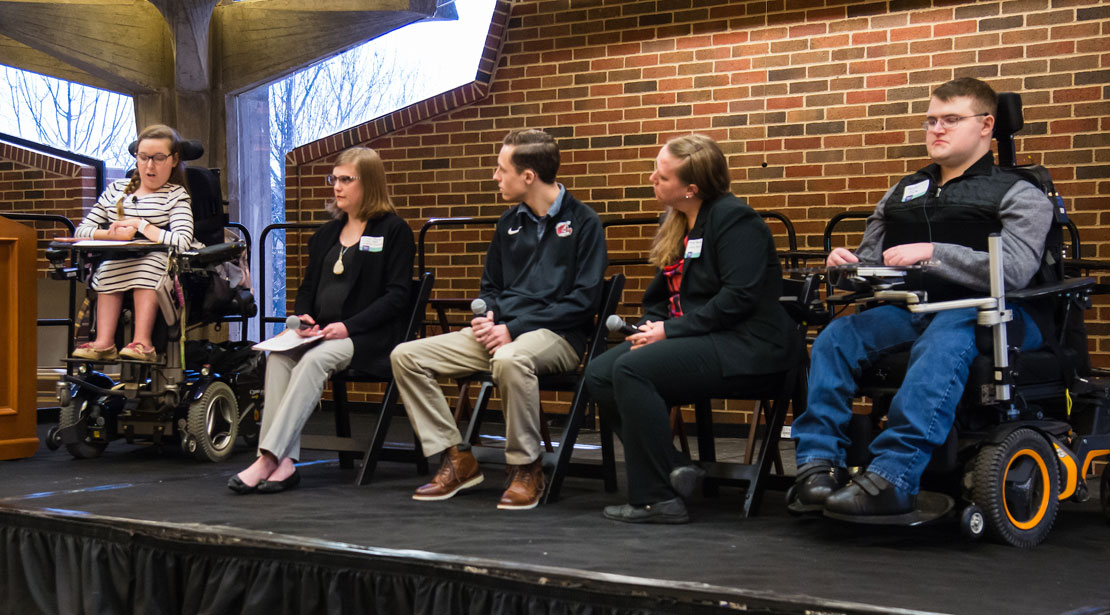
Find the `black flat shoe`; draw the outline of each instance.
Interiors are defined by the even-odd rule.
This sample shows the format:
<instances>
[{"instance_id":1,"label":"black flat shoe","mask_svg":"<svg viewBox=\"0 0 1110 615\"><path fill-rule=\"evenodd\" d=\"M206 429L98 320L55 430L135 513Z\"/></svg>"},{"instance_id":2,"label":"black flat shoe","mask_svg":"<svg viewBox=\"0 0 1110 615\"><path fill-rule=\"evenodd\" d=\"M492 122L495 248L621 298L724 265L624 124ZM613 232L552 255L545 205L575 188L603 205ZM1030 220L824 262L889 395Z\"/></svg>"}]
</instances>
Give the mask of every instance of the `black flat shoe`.
<instances>
[{"instance_id":1,"label":"black flat shoe","mask_svg":"<svg viewBox=\"0 0 1110 615\"><path fill-rule=\"evenodd\" d=\"M706 476L706 469L694 464L676 467L669 473L669 481L672 488L677 494L683 498L688 498L692 495L696 488L698 483Z\"/></svg>"},{"instance_id":2,"label":"black flat shoe","mask_svg":"<svg viewBox=\"0 0 1110 615\"><path fill-rule=\"evenodd\" d=\"M816 460L805 464L798 469L795 484L788 494L788 509L795 513L818 512L823 510L826 502L830 495L845 486L848 481L848 474L846 468L834 466L832 462L825 460Z\"/></svg>"},{"instance_id":3,"label":"black flat shoe","mask_svg":"<svg viewBox=\"0 0 1110 615\"><path fill-rule=\"evenodd\" d=\"M894 485L882 477L869 470L853 477L848 485L829 496L825 503L825 511L827 515L845 517L901 515L915 511L916 506L916 496L897 489Z\"/></svg>"},{"instance_id":4,"label":"black flat shoe","mask_svg":"<svg viewBox=\"0 0 1110 615\"><path fill-rule=\"evenodd\" d=\"M229 479L227 484L228 488L238 494L242 495L251 493L257 490L259 485L250 486L245 483L239 478L238 473Z\"/></svg>"},{"instance_id":5,"label":"black flat shoe","mask_svg":"<svg viewBox=\"0 0 1110 615\"><path fill-rule=\"evenodd\" d=\"M259 483L257 487L257 492L266 494L275 493L279 493L296 487L300 482L300 475L298 470L294 470L293 474L281 481L271 481L263 479Z\"/></svg>"},{"instance_id":6,"label":"black flat shoe","mask_svg":"<svg viewBox=\"0 0 1110 615\"><path fill-rule=\"evenodd\" d=\"M679 524L689 523L689 516L681 498L674 498L646 506L635 506L627 504L605 507L603 514L607 519L630 523Z\"/></svg>"}]
</instances>

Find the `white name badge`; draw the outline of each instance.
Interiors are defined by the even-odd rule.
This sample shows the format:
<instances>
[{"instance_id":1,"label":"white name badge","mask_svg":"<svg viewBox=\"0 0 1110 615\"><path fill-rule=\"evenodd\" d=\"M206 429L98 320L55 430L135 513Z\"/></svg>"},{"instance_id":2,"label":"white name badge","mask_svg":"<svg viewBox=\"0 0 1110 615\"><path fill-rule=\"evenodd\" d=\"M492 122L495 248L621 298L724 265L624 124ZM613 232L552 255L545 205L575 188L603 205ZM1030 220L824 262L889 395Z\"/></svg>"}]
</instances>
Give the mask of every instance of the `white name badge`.
<instances>
[{"instance_id":1,"label":"white name badge","mask_svg":"<svg viewBox=\"0 0 1110 615\"><path fill-rule=\"evenodd\" d=\"M683 258L699 258L702 251L703 238L699 238L697 239L692 239L687 242L686 251Z\"/></svg>"},{"instance_id":2,"label":"white name badge","mask_svg":"<svg viewBox=\"0 0 1110 615\"><path fill-rule=\"evenodd\" d=\"M902 202L907 202L925 194L929 186L929 180L923 180L923 181L907 186L904 190L902 198Z\"/></svg>"},{"instance_id":3,"label":"white name badge","mask_svg":"<svg viewBox=\"0 0 1110 615\"><path fill-rule=\"evenodd\" d=\"M384 245L384 236L365 236L360 238L360 245L359 247L360 251L381 252Z\"/></svg>"}]
</instances>

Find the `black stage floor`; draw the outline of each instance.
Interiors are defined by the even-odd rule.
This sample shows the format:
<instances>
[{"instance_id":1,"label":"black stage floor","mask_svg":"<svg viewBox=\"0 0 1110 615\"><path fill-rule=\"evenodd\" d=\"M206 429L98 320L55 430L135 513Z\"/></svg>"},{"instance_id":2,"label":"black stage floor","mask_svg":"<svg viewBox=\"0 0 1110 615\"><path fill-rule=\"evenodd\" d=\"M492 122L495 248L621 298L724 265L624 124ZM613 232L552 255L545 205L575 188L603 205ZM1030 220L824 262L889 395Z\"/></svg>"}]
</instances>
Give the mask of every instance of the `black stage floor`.
<instances>
[{"instance_id":1,"label":"black stage floor","mask_svg":"<svg viewBox=\"0 0 1110 615\"><path fill-rule=\"evenodd\" d=\"M1100 511L1097 492L1086 504L1064 504L1048 541L1032 551L963 539L955 519L920 528L879 528L847 525L820 518L794 519L783 510L781 493L769 492L759 517L740 519L738 490L723 487L719 498L693 498L691 525L670 527L623 525L602 518L601 507L622 501L621 494L608 494L592 481L568 479L560 502L523 513L496 510L504 472L490 468L481 486L444 503L413 502L410 492L423 481L409 465L383 462L372 485L353 486L354 470L342 470L330 455L306 453L301 487L285 494L236 496L225 487L227 478L252 461L252 452L244 448L226 465L200 464L171 446L162 450L114 442L100 460L77 461L64 452L42 449L31 459L2 463L0 510L7 526L19 515L44 520L113 527L139 521L127 531L170 524L213 548L236 541L275 541L279 548L302 552L334 549L352 557L444 561L468 571L501 567L540 587L554 579L624 583L635 595L667 597L689 592L687 602L773 613L935 612L947 613L1068 614L1110 613L1110 531ZM676 599L673 612L698 612L680 607L684 599Z\"/></svg>"}]
</instances>

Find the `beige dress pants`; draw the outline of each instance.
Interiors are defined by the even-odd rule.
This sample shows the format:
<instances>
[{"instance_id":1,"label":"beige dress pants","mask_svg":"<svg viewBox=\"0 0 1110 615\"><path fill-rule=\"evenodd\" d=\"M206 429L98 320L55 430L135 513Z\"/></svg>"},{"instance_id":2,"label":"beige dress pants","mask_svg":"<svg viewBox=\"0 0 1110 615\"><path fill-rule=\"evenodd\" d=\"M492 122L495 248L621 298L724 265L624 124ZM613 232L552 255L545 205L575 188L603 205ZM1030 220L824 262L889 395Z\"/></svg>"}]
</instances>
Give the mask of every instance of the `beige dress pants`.
<instances>
[{"instance_id":1,"label":"beige dress pants","mask_svg":"<svg viewBox=\"0 0 1110 615\"><path fill-rule=\"evenodd\" d=\"M436 378L457 378L479 371L490 371L502 397L506 426L506 462L513 465L528 464L540 456L540 411L538 375L571 371L576 368L580 357L564 338L547 329L534 330L523 334L497 350L492 357L474 337L471 328L408 342L396 346L391 355L392 369L401 399L425 454L430 456L462 442L462 437Z\"/></svg>"}]
</instances>

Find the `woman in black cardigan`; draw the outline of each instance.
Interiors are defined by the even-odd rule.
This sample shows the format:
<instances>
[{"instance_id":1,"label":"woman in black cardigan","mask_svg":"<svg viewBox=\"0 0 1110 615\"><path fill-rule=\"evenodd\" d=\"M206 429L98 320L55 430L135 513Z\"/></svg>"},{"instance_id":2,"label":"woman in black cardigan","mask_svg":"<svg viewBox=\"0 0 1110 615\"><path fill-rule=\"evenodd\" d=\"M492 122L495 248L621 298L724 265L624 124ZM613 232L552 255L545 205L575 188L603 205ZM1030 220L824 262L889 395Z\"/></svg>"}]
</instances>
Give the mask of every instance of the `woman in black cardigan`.
<instances>
[{"instance_id":1,"label":"woman in black cardigan","mask_svg":"<svg viewBox=\"0 0 1110 615\"><path fill-rule=\"evenodd\" d=\"M660 269L643 296L644 315L634 334L590 363L586 378L590 392L623 441L628 475L629 504L605 507L605 517L625 522L684 523L689 519L682 497L688 496L700 471L674 448L669 419L669 406L763 384L767 374L784 371L800 351L790 318L777 301L781 293L781 270L770 232L758 214L729 192L730 178L725 157L712 139L696 134L669 140L659 152L651 179L657 200L665 207L665 216L652 245L650 261Z\"/></svg>"},{"instance_id":2,"label":"woman in black cardigan","mask_svg":"<svg viewBox=\"0 0 1110 615\"><path fill-rule=\"evenodd\" d=\"M295 310L305 328L296 332L302 336L323 335L323 340L284 353L272 352L267 363L264 407L258 457L255 463L229 480L228 487L240 494L253 492L274 493L296 486L301 478L294 465L300 454L300 432L320 397L325 382L330 375L353 365L364 372L389 373L388 353L402 339L409 299L414 251L413 233L407 223L396 214L386 188L384 166L378 154L370 148L352 148L341 153L328 180L333 187L335 199L328 207L337 218L319 229L308 242L309 262L296 295Z\"/></svg>"}]
</instances>

